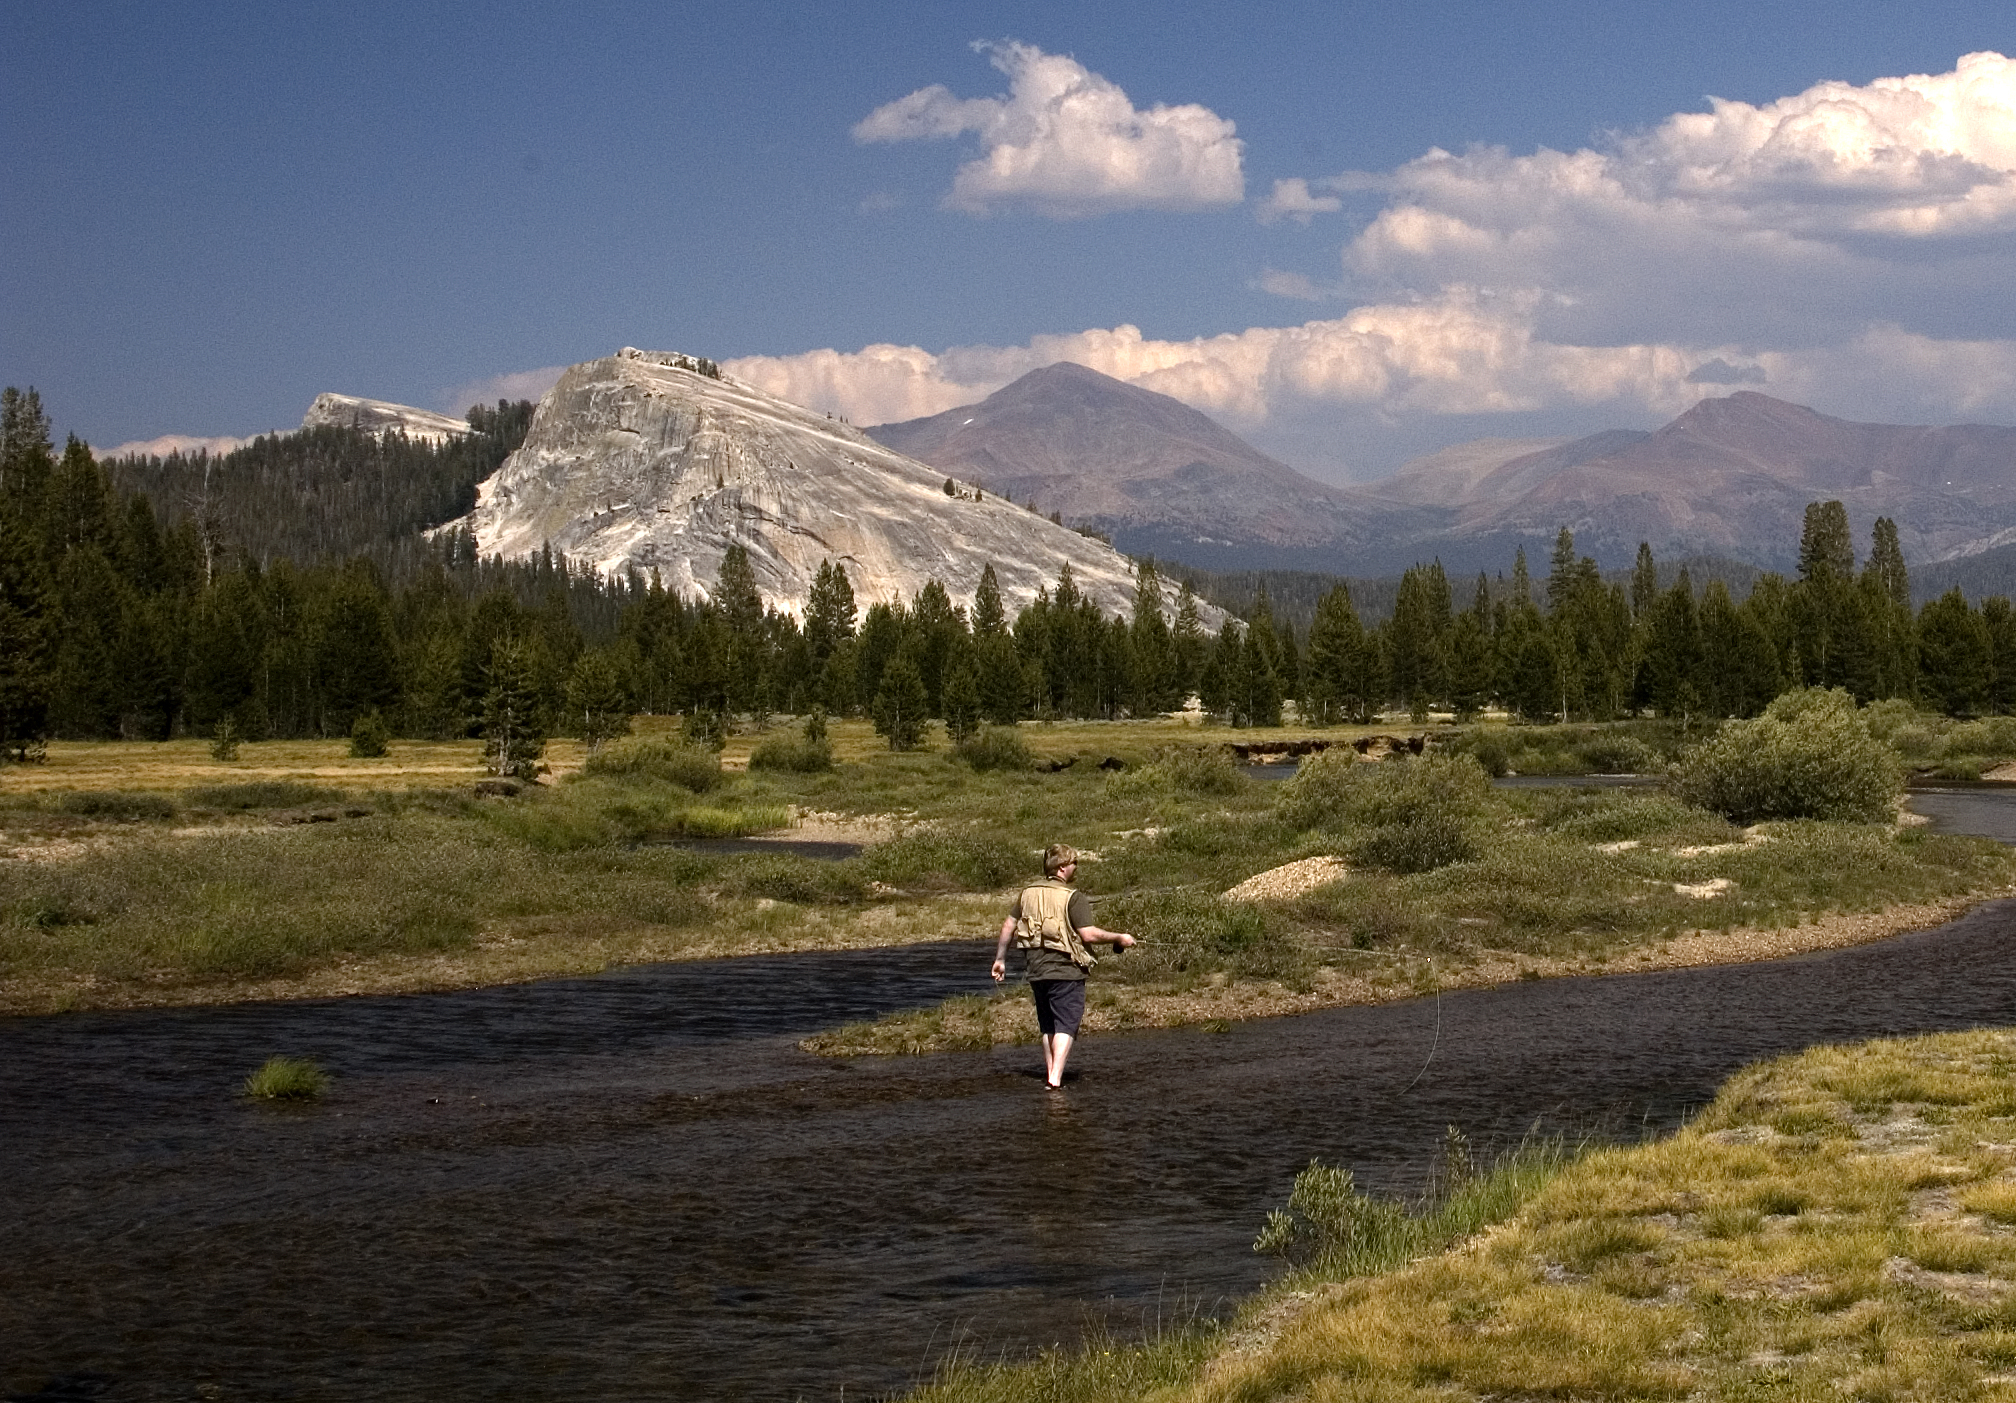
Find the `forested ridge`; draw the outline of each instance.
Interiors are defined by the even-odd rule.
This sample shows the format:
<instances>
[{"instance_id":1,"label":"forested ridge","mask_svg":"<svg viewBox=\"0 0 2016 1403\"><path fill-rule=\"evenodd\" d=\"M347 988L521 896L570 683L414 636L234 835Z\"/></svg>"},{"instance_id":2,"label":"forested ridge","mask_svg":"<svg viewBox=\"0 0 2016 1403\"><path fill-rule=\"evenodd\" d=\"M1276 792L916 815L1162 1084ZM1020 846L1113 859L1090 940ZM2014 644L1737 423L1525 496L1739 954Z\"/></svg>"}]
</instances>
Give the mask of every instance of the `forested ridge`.
<instances>
[{"instance_id":1,"label":"forested ridge","mask_svg":"<svg viewBox=\"0 0 2016 1403\"><path fill-rule=\"evenodd\" d=\"M502 695L537 731L603 732L629 713L685 714L705 734L732 717L812 710L873 715L895 745L913 742L922 718L944 718L955 735L1031 717L1114 717L1169 711L1195 692L1207 710L1236 724L1278 724L1288 701L1315 723L1365 719L1390 706L1471 714L1498 705L1525 719L1753 715L1787 686L1843 686L1863 700L1900 696L1955 715L2016 709L2016 616L1999 596L1974 607L1955 589L1915 611L1894 524L1881 520L1860 566L1841 503L1808 507L1796 577L1761 574L1739 602L1721 578L1702 587L1642 549L1629 579L1606 579L1562 530L1544 577L1532 578L1522 551L1505 578L1450 581L1438 563L1409 569L1393 588L1387 617L1368 625L1348 585L1332 585L1306 605L1308 623L1277 616L1263 576L1216 638L1204 631L1188 581L1173 619L1164 613L1155 562L1142 561L1132 616L1103 615L1065 574L1010 619L990 569L970 601L932 581L912 599L858 603L842 566L824 565L799 615L764 607L745 553L731 548L711 600L683 599L646 576L596 577L548 550L526 561L482 560L466 531L422 536L418 528L452 517L523 432L530 405L472 411L472 435L442 449L343 429L274 437L225 457L102 464L74 437L57 453L38 399L8 389L0 421L0 740L18 757L46 739L347 735L365 717L397 734L443 737L482 734Z\"/></svg>"}]
</instances>

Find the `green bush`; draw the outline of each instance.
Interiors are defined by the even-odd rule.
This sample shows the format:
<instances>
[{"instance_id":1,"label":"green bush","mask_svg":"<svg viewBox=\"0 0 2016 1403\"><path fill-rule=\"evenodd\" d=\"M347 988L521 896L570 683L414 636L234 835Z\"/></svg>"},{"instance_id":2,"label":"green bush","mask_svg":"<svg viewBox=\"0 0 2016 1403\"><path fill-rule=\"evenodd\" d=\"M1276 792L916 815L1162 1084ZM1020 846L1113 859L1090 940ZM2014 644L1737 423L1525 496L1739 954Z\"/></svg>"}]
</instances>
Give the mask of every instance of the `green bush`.
<instances>
[{"instance_id":1,"label":"green bush","mask_svg":"<svg viewBox=\"0 0 2016 1403\"><path fill-rule=\"evenodd\" d=\"M1862 712L1862 719L1867 729L1878 740L1891 741L1897 731L1907 726L1927 727L1939 724L1944 718L1920 711L1911 701L1900 698L1890 698L1870 703Z\"/></svg>"},{"instance_id":2,"label":"green bush","mask_svg":"<svg viewBox=\"0 0 2016 1403\"><path fill-rule=\"evenodd\" d=\"M800 735L782 734L766 738L755 747L750 758L750 769L802 773L820 773L830 770L833 764L831 743L825 740L810 740Z\"/></svg>"},{"instance_id":3,"label":"green bush","mask_svg":"<svg viewBox=\"0 0 2016 1403\"><path fill-rule=\"evenodd\" d=\"M1941 754L1948 758L1962 755L1998 757L2016 755L2016 717L2002 716L1966 722L1953 726L1946 734L1940 747Z\"/></svg>"},{"instance_id":4,"label":"green bush","mask_svg":"<svg viewBox=\"0 0 2016 1403\"><path fill-rule=\"evenodd\" d=\"M1033 764L1033 757L1027 745L1014 728L982 727L975 735L955 747L953 753L956 758L980 772L1026 770Z\"/></svg>"},{"instance_id":5,"label":"green bush","mask_svg":"<svg viewBox=\"0 0 2016 1403\"><path fill-rule=\"evenodd\" d=\"M658 781L678 785L695 793L708 793L724 781L717 752L703 745L683 744L656 737L604 745L585 761L583 775L630 781Z\"/></svg>"},{"instance_id":6,"label":"green bush","mask_svg":"<svg viewBox=\"0 0 2016 1403\"><path fill-rule=\"evenodd\" d=\"M1220 745L1172 745L1156 749L1148 763L1112 774L1108 780L1109 791L1117 797L1174 794L1228 796L1236 793L1252 782L1238 767L1230 750Z\"/></svg>"},{"instance_id":7,"label":"green bush","mask_svg":"<svg viewBox=\"0 0 2016 1403\"><path fill-rule=\"evenodd\" d=\"M244 1081L243 1092L249 1097L272 1100L312 1100L322 1095L330 1080L328 1074L312 1060L277 1056L271 1058Z\"/></svg>"},{"instance_id":8,"label":"green bush","mask_svg":"<svg viewBox=\"0 0 2016 1403\"><path fill-rule=\"evenodd\" d=\"M1650 772L1659 766L1659 758L1649 746L1634 737L1614 733L1600 736L1578 747L1576 752L1594 774L1642 774Z\"/></svg>"},{"instance_id":9,"label":"green bush","mask_svg":"<svg viewBox=\"0 0 2016 1403\"><path fill-rule=\"evenodd\" d=\"M1938 739L1927 726L1914 724L1897 727L1889 736L1889 743L1901 757L1907 760L1921 760L1929 758L1938 746Z\"/></svg>"},{"instance_id":10,"label":"green bush","mask_svg":"<svg viewBox=\"0 0 2016 1403\"><path fill-rule=\"evenodd\" d=\"M1296 828L1349 834L1349 856L1354 863L1404 873L1426 871L1475 856L1471 828L1492 800L1490 782L1482 765L1470 755L1432 754L1417 758L1396 756L1377 763L1360 763L1350 751L1331 751L1310 759L1284 787L1276 808L1282 821Z\"/></svg>"},{"instance_id":11,"label":"green bush","mask_svg":"<svg viewBox=\"0 0 2016 1403\"><path fill-rule=\"evenodd\" d=\"M908 833L868 848L859 859L863 873L872 879L899 887L988 891L1003 888L1021 876L1033 880L1041 874L1034 857L989 837L931 829Z\"/></svg>"},{"instance_id":12,"label":"green bush","mask_svg":"<svg viewBox=\"0 0 2016 1403\"><path fill-rule=\"evenodd\" d=\"M174 802L166 796L154 793L117 791L80 791L60 794L55 805L60 812L82 817L119 820L171 820L177 812Z\"/></svg>"},{"instance_id":13,"label":"green bush","mask_svg":"<svg viewBox=\"0 0 2016 1403\"><path fill-rule=\"evenodd\" d=\"M1901 788L1901 772L1895 751L1872 736L1846 690L1810 688L1783 694L1756 720L1732 723L1682 756L1673 791L1688 803L1717 812L1736 822L1798 818L1875 822L1890 819Z\"/></svg>"},{"instance_id":14,"label":"green bush","mask_svg":"<svg viewBox=\"0 0 2016 1403\"><path fill-rule=\"evenodd\" d=\"M823 861L787 854L735 858L725 867L722 876L723 889L727 894L769 899L803 905L852 902L864 898L867 886L857 864Z\"/></svg>"},{"instance_id":15,"label":"green bush","mask_svg":"<svg viewBox=\"0 0 2016 1403\"><path fill-rule=\"evenodd\" d=\"M1665 793L1616 789L1554 791L1539 800L1538 822L1542 829L1564 837L1595 843L1645 838L1652 835L1682 835L1699 842L1730 841L1734 836L1726 821L1718 815L1685 804Z\"/></svg>"},{"instance_id":16,"label":"green bush","mask_svg":"<svg viewBox=\"0 0 2016 1403\"><path fill-rule=\"evenodd\" d=\"M375 712L368 712L357 717L351 729L349 753L352 758L378 758L387 755L390 731L383 719Z\"/></svg>"},{"instance_id":17,"label":"green bush","mask_svg":"<svg viewBox=\"0 0 2016 1403\"><path fill-rule=\"evenodd\" d=\"M1451 745L1446 753L1469 754L1482 766L1488 775L1496 779L1510 773L1515 747L1511 741L1502 731L1477 729L1461 737Z\"/></svg>"},{"instance_id":18,"label":"green bush","mask_svg":"<svg viewBox=\"0 0 2016 1403\"><path fill-rule=\"evenodd\" d=\"M297 807L338 802L344 797L342 791L290 781L257 781L194 787L184 791L184 798L191 807L210 810L233 811Z\"/></svg>"},{"instance_id":19,"label":"green bush","mask_svg":"<svg viewBox=\"0 0 2016 1403\"><path fill-rule=\"evenodd\" d=\"M1096 918L1103 928L1134 933L1142 942L1106 967L1118 978L1152 981L1225 969L1263 977L1296 974L1307 960L1303 948L1276 934L1274 917L1263 904L1225 901L1214 892L1193 888L1128 893L1099 901Z\"/></svg>"}]
</instances>

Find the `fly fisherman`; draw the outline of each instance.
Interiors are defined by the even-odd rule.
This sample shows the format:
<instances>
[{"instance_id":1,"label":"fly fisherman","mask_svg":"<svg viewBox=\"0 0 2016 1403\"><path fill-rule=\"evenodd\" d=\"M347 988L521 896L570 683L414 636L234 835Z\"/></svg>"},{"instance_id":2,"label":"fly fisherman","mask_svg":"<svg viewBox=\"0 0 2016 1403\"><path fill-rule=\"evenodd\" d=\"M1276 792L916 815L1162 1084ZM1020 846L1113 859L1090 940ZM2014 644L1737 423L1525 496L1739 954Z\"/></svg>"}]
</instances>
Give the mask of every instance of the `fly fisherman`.
<instances>
[{"instance_id":1,"label":"fly fisherman","mask_svg":"<svg viewBox=\"0 0 2016 1403\"><path fill-rule=\"evenodd\" d=\"M1054 843L1043 854L1045 880L1021 891L1001 928L991 975L998 984L1006 978L1005 956L1011 941L1024 952L1043 1045L1047 1087L1053 1091L1061 1088L1066 1062L1084 1013L1086 973L1096 962L1086 947L1088 943L1106 943L1125 949L1137 943L1131 934L1109 932L1091 924L1091 900L1070 885L1075 875L1078 853L1068 844Z\"/></svg>"}]
</instances>

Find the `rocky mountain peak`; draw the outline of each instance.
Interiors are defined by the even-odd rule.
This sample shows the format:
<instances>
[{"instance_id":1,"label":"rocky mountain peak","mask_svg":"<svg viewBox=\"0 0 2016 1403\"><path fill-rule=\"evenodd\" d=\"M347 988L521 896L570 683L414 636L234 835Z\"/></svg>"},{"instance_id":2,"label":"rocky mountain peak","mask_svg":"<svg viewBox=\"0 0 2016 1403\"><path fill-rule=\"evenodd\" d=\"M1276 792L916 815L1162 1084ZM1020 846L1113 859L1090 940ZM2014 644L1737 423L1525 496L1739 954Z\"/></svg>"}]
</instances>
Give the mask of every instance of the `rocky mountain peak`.
<instances>
[{"instance_id":1,"label":"rocky mountain peak","mask_svg":"<svg viewBox=\"0 0 2016 1403\"><path fill-rule=\"evenodd\" d=\"M438 443L469 432L469 423L448 416L400 404L326 392L316 397L302 421L301 429L324 427L356 428L376 433L403 432L410 438Z\"/></svg>"},{"instance_id":2,"label":"rocky mountain peak","mask_svg":"<svg viewBox=\"0 0 2016 1403\"><path fill-rule=\"evenodd\" d=\"M1133 564L1104 542L1082 535L959 479L902 455L853 427L735 380L701 357L626 348L614 356L570 367L537 407L524 445L479 489L478 506L465 520L485 553L522 556L547 545L602 572L656 571L665 586L693 596L710 592L729 545L745 546L767 605L799 612L822 560L845 566L860 601L913 596L935 577L959 603L970 600L984 567L992 563L1005 601L1018 608L1070 566L1079 589L1109 614L1132 609ZM1206 609L1212 627L1224 617Z\"/></svg>"}]
</instances>

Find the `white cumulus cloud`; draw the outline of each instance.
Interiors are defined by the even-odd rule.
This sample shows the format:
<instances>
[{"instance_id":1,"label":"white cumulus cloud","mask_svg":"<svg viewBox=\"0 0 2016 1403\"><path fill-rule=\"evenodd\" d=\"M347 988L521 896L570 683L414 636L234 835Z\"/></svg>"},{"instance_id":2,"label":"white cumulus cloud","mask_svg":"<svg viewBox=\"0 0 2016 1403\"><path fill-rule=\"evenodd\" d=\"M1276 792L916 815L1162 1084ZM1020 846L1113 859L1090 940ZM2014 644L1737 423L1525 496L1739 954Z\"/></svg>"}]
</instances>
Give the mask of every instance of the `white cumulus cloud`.
<instances>
[{"instance_id":1,"label":"white cumulus cloud","mask_svg":"<svg viewBox=\"0 0 2016 1403\"><path fill-rule=\"evenodd\" d=\"M1879 79L1862 87L1832 81L1764 105L1713 99L1707 112L1678 114L1648 131L1616 137L1602 148L1515 156L1501 148L1430 152L1387 175L1354 181L1386 190L1389 204L1344 251L1345 267L1363 283L1429 292L1454 284L1545 289L1557 299L1545 322L1556 333L1594 341L1658 334L1840 337L1876 320L1981 319L1983 294L2001 311L2016 310L2016 257L2016 61L1979 52L1960 59L1951 73Z\"/></svg>"},{"instance_id":2,"label":"white cumulus cloud","mask_svg":"<svg viewBox=\"0 0 2016 1403\"><path fill-rule=\"evenodd\" d=\"M1054 218L1077 218L1130 209L1192 210L1239 203L1243 198L1242 144L1232 122L1195 103L1138 110L1120 87L1072 58L1013 42L975 44L1010 81L1007 95L961 100L940 84L928 87L876 109L853 128L854 139L866 143L976 135L983 150L959 168L945 206L975 215L1018 204Z\"/></svg>"},{"instance_id":3,"label":"white cumulus cloud","mask_svg":"<svg viewBox=\"0 0 2016 1403\"><path fill-rule=\"evenodd\" d=\"M537 402L557 381L567 367L550 366L522 371L505 373L456 386L439 393L435 401L444 412L461 415L474 405L492 406L499 400L515 401L525 399Z\"/></svg>"},{"instance_id":4,"label":"white cumulus cloud","mask_svg":"<svg viewBox=\"0 0 2016 1403\"><path fill-rule=\"evenodd\" d=\"M1341 209L1341 199L1334 195L1313 195L1308 180L1302 178L1276 179L1269 196L1255 205L1256 216L1261 223L1272 223L1283 218L1291 218L1306 225L1314 214L1336 212Z\"/></svg>"}]
</instances>

